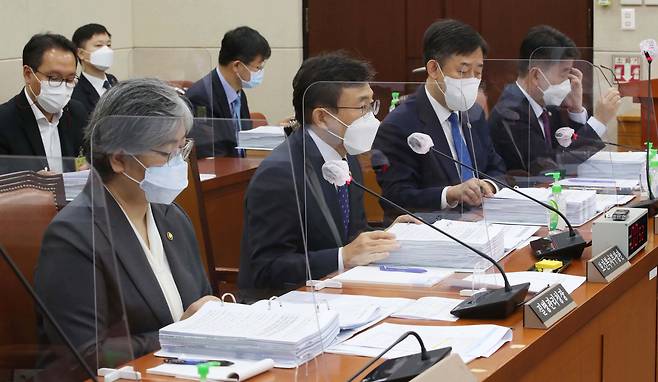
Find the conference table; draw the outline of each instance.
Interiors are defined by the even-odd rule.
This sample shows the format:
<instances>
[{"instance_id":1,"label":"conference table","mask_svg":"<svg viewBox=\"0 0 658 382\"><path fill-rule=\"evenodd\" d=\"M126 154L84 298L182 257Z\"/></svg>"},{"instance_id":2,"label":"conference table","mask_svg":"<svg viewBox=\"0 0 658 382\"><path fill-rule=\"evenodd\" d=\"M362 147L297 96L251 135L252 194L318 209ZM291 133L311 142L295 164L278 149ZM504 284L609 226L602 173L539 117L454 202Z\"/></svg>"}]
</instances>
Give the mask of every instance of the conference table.
<instances>
[{"instance_id":1,"label":"conference table","mask_svg":"<svg viewBox=\"0 0 658 382\"><path fill-rule=\"evenodd\" d=\"M455 322L408 320L388 318L383 322L425 325L468 325L488 323L510 327L513 333L513 339L488 358L479 358L466 365L479 381L655 381L657 361L656 348L657 313L656 309L657 289L655 271L658 264L658 249L654 240L652 221L650 221L648 245L631 260L631 267L607 285L587 282L571 293L577 307L547 330L523 328L523 308L518 308L510 317L500 320L473 320L461 319ZM326 353L296 370L274 369L252 379L256 382L294 380L297 372L297 380L345 381L370 359L362 357L330 354ZM428 296L457 297L459 288L453 285L456 278L465 278L465 274L456 274L430 288L356 285L344 285L342 289L325 289L321 293L359 294L372 296L417 298ZM500 262L506 271L527 271L536 261L527 246L512 252ZM145 373L147 369L162 363L161 359L149 354L129 363L141 372L143 381L169 381L174 379ZM573 261L564 273L582 276L586 275L586 260L592 258L591 247L587 247L582 258ZM586 240L591 239L591 221L579 229ZM537 234L545 234L544 227Z\"/></svg>"}]
</instances>

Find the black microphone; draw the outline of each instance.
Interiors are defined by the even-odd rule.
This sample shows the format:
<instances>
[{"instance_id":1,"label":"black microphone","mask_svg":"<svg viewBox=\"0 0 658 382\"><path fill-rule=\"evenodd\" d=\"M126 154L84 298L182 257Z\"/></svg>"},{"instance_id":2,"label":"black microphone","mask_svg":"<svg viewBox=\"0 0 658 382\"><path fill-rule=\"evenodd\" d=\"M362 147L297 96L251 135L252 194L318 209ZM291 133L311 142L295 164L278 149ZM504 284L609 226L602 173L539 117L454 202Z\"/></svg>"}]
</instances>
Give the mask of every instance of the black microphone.
<instances>
[{"instance_id":1,"label":"black microphone","mask_svg":"<svg viewBox=\"0 0 658 382\"><path fill-rule=\"evenodd\" d=\"M483 252L435 226L429 223L419 216L390 200L369 189L350 176L346 161L326 161L322 168L323 177L327 181L337 186L341 186L346 184L355 186L402 212L411 216L432 229L444 235L492 263L498 269L504 280L504 288L479 293L466 299L452 310L451 314L461 318L501 319L510 315L519 304L523 302L528 291L530 283L525 283L511 286L505 272L498 262Z\"/></svg>"},{"instance_id":2,"label":"black microphone","mask_svg":"<svg viewBox=\"0 0 658 382\"><path fill-rule=\"evenodd\" d=\"M567 225L569 230L548 236L531 242L531 246L535 252L535 256L542 257L581 258L584 248L588 245L578 232L571 224L563 213L556 208L524 193L497 179L475 169L455 159L451 156L434 149L431 137L425 134L419 133L412 133L407 140L408 144L413 151L424 156L430 150L444 157L461 166L464 166L480 176L489 180L502 187L507 188L520 195L556 213L564 220ZM538 244L551 244L549 245L543 245L540 249Z\"/></svg>"},{"instance_id":3,"label":"black microphone","mask_svg":"<svg viewBox=\"0 0 658 382\"><path fill-rule=\"evenodd\" d=\"M421 352L414 355L387 360L380 365L367 375L362 381L367 382L381 381L396 382L408 381L419 375L426 370L447 356L451 351L451 347L441 348L428 353L421 338L415 331L410 331L405 333L353 375L347 382L352 382L361 374L381 358L389 351L398 344L411 335L417 339L421 348Z\"/></svg>"},{"instance_id":4,"label":"black microphone","mask_svg":"<svg viewBox=\"0 0 658 382\"><path fill-rule=\"evenodd\" d=\"M70 339L59 325L50 311L45 305L36 292L32 287L29 282L24 276L2 245L0 245L0 254L5 261L10 267L15 275L19 280L24 288L35 302L39 309L53 326L58 334L75 357L84 370L93 381L97 382L97 378L95 373L91 369L77 350Z\"/></svg>"},{"instance_id":5,"label":"black microphone","mask_svg":"<svg viewBox=\"0 0 658 382\"><path fill-rule=\"evenodd\" d=\"M507 107L497 105L494 109L502 116L501 122L514 148L517 155L522 166L525 171L530 171L523 156L521 153L514 136L511 131L509 124L509 122L515 122L520 120L520 115L516 112Z\"/></svg>"}]
</instances>

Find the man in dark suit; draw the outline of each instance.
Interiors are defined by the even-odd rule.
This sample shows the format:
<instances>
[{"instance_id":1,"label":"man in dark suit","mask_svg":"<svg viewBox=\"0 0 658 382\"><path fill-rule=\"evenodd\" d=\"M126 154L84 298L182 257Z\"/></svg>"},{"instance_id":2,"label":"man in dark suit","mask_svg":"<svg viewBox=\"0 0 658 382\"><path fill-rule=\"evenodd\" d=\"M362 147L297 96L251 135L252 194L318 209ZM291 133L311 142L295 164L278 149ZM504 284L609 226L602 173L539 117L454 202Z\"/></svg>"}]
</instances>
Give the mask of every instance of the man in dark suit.
<instances>
[{"instance_id":1,"label":"man in dark suit","mask_svg":"<svg viewBox=\"0 0 658 382\"><path fill-rule=\"evenodd\" d=\"M606 124L616 115L620 102L620 95L616 89L610 88L597 100L594 115L588 119L586 110L583 106L583 73L573 65L579 54L573 41L561 32L549 26L532 27L521 44L518 76L517 81L506 86L491 114L489 121L492 139L497 151L503 158L508 170L518 173L536 175L562 167L565 163L580 163L605 146L600 140L607 130ZM575 130L578 138L568 148L563 148L556 139L555 132L562 127L570 127Z\"/></svg>"},{"instance_id":2,"label":"man in dark suit","mask_svg":"<svg viewBox=\"0 0 658 382\"><path fill-rule=\"evenodd\" d=\"M250 117L249 105L244 90L258 86L263 81L265 61L271 56L271 49L266 39L254 29L243 26L227 32L223 37L219 54L218 66L207 75L195 83L187 90L186 95L192 104L195 116L219 119L232 119L234 123L230 124L218 122L210 123L204 126L198 125L193 129L192 133L197 141L197 155L201 157L214 156L239 156L243 154L235 149L238 131L251 128L248 126L243 126Z\"/></svg>"},{"instance_id":3,"label":"man in dark suit","mask_svg":"<svg viewBox=\"0 0 658 382\"><path fill-rule=\"evenodd\" d=\"M110 88L118 82L117 78L111 74L107 73L113 62L114 53L110 46L112 46L111 35L107 29L103 25L91 23L83 26L77 29L74 33L72 39L77 48L77 54L83 67L78 83L75 88L72 97L76 100L83 104L88 114L91 114L99 98Z\"/></svg>"},{"instance_id":4,"label":"man in dark suit","mask_svg":"<svg viewBox=\"0 0 658 382\"><path fill-rule=\"evenodd\" d=\"M502 159L494 150L481 108L475 104L487 46L481 36L469 26L454 20L440 20L430 26L424 34L424 52L427 75L426 83L386 117L379 130L374 146L386 156L390 165L387 170L378 172L377 179L386 197L408 208L433 211L455 207L460 203L472 206L480 205L482 195L492 195L497 189L492 182L479 180L472 171L436 154L418 155L407 145L407 137L415 131L431 135L436 149L492 176L502 175L505 171ZM389 216L398 212L388 210L385 203L381 203Z\"/></svg>"},{"instance_id":5,"label":"man in dark suit","mask_svg":"<svg viewBox=\"0 0 658 382\"><path fill-rule=\"evenodd\" d=\"M323 179L322 166L328 161L346 161L354 179L361 181L362 175L358 161L353 155L370 150L379 123L373 115L373 91L367 83L373 76L369 64L338 53L334 53L310 58L304 62L293 80L293 101L296 118L301 124L284 143L279 146L262 162L248 186L245 199L245 214L239 277L239 285L243 290L257 288L292 288L308 280L307 268L312 279L318 279L334 272L357 265L364 265L385 257L398 246L393 235L382 231L368 232L363 203L363 192L358 188L347 184L337 187ZM363 129L356 140L353 129ZM399 221L410 221L409 216L405 216Z\"/></svg>"},{"instance_id":6,"label":"man in dark suit","mask_svg":"<svg viewBox=\"0 0 658 382\"><path fill-rule=\"evenodd\" d=\"M76 83L76 68L77 64L75 46L63 36L54 34L37 34L32 37L23 49L23 74L25 86L19 94L0 106L0 172L4 173L25 170L39 171L45 168L54 172L71 171L75 169L73 157L80 155L82 144L82 130L86 120L84 108L76 101L70 99Z\"/></svg>"}]
</instances>

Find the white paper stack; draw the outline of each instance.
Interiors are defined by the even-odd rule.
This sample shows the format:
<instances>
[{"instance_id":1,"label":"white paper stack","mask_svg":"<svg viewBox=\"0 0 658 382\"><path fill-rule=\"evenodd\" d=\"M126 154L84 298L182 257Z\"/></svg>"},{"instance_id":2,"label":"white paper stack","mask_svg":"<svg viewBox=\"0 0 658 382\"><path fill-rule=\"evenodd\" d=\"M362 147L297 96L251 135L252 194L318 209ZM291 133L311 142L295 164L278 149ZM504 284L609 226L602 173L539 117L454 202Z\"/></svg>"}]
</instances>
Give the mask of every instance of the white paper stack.
<instances>
[{"instance_id":1,"label":"white paper stack","mask_svg":"<svg viewBox=\"0 0 658 382\"><path fill-rule=\"evenodd\" d=\"M484 260L479 255L448 237L424 225L416 224L403 223L393 225L388 231L395 234L401 248L390 253L390 256L379 262L383 264L454 268L462 269L473 268L475 264ZM470 222L456 221L443 219L436 222L433 225L471 246L498 260L504 256L504 233L500 227L484 224L484 222Z\"/></svg>"},{"instance_id":2,"label":"white paper stack","mask_svg":"<svg viewBox=\"0 0 658 382\"><path fill-rule=\"evenodd\" d=\"M333 342L339 332L339 317L336 311L317 311L312 308L290 312L278 309L265 309L248 305L216 302L208 302L190 318L169 325L159 330L160 344L164 353L171 354L185 354L204 355L214 359L235 359L252 360L273 359L275 367L295 367L314 358Z\"/></svg>"},{"instance_id":3,"label":"white paper stack","mask_svg":"<svg viewBox=\"0 0 658 382\"><path fill-rule=\"evenodd\" d=\"M238 148L255 150L272 150L275 148L285 140L285 133L282 126L271 126L261 126L253 129L240 131L238 135L239 142L238 144Z\"/></svg>"},{"instance_id":4,"label":"white paper stack","mask_svg":"<svg viewBox=\"0 0 658 382\"><path fill-rule=\"evenodd\" d=\"M86 183L89 176L89 170L82 170L84 171L72 172L66 172L62 174L64 183L66 201L72 201L77 195L81 193Z\"/></svg>"},{"instance_id":5,"label":"white paper stack","mask_svg":"<svg viewBox=\"0 0 658 382\"><path fill-rule=\"evenodd\" d=\"M619 152L599 151L578 166L577 172L579 177L592 178L627 179L631 179L635 180L639 179L641 171L645 168L646 152Z\"/></svg>"},{"instance_id":6,"label":"white paper stack","mask_svg":"<svg viewBox=\"0 0 658 382\"><path fill-rule=\"evenodd\" d=\"M488 222L531 225L547 225L549 210L531 200L519 195L505 187L493 196L484 200L484 213ZM587 190L562 190L562 196L567 199L566 217L573 226L579 226L595 217L597 213L596 191ZM545 203L549 200L551 193L550 189L544 188L522 188L518 190Z\"/></svg>"}]
</instances>

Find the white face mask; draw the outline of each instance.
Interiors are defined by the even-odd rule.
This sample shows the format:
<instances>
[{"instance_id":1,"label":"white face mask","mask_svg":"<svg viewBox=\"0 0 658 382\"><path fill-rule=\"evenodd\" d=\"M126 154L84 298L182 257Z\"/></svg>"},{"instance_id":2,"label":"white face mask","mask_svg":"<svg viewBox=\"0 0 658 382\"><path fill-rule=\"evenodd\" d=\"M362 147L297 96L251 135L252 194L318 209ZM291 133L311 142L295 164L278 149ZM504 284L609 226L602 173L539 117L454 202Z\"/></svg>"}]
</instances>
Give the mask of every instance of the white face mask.
<instances>
[{"instance_id":1,"label":"white face mask","mask_svg":"<svg viewBox=\"0 0 658 382\"><path fill-rule=\"evenodd\" d=\"M104 46L90 53L90 63L99 70L104 71L108 70L112 66L113 62L114 52L109 46Z\"/></svg>"},{"instance_id":2,"label":"white face mask","mask_svg":"<svg viewBox=\"0 0 658 382\"><path fill-rule=\"evenodd\" d=\"M566 79L559 84L555 85L551 84L548 79L540 69L541 74L549 85L548 88L544 89L539 88L540 92L542 90L544 103L547 106L557 106L561 105L564 100L568 95L571 91L570 79Z\"/></svg>"},{"instance_id":3,"label":"white face mask","mask_svg":"<svg viewBox=\"0 0 658 382\"><path fill-rule=\"evenodd\" d=\"M124 175L139 185L141 189L145 192L145 196L148 202L168 205L172 203L175 199L188 185L188 165L183 159L182 155L178 154L163 166L151 167L146 167L136 157L132 156L145 170L144 179L140 182L128 175L124 171Z\"/></svg>"},{"instance_id":4,"label":"white face mask","mask_svg":"<svg viewBox=\"0 0 658 382\"><path fill-rule=\"evenodd\" d=\"M71 98L74 89L70 87L63 82L58 86L51 86L48 80L40 80L40 86L41 90L37 96L28 84L28 87L36 99L37 104L42 107L44 111L54 114L58 113L67 105ZM32 72L32 73L38 80L38 77Z\"/></svg>"},{"instance_id":5,"label":"white face mask","mask_svg":"<svg viewBox=\"0 0 658 382\"><path fill-rule=\"evenodd\" d=\"M338 118L327 111L328 114L330 115L340 123L346 127L346 131L344 137L339 136L329 130L326 131L337 138L341 139L346 150L351 155L358 155L370 151L378 130L380 122L374 115L372 111L366 114L353 122L348 126Z\"/></svg>"},{"instance_id":6,"label":"white face mask","mask_svg":"<svg viewBox=\"0 0 658 382\"><path fill-rule=\"evenodd\" d=\"M438 67L444 77L445 91L442 89L437 80L435 82L437 86L444 96L446 105L451 111L467 111L473 106L476 101L481 80L477 77L457 79L444 75L439 65Z\"/></svg>"}]
</instances>

